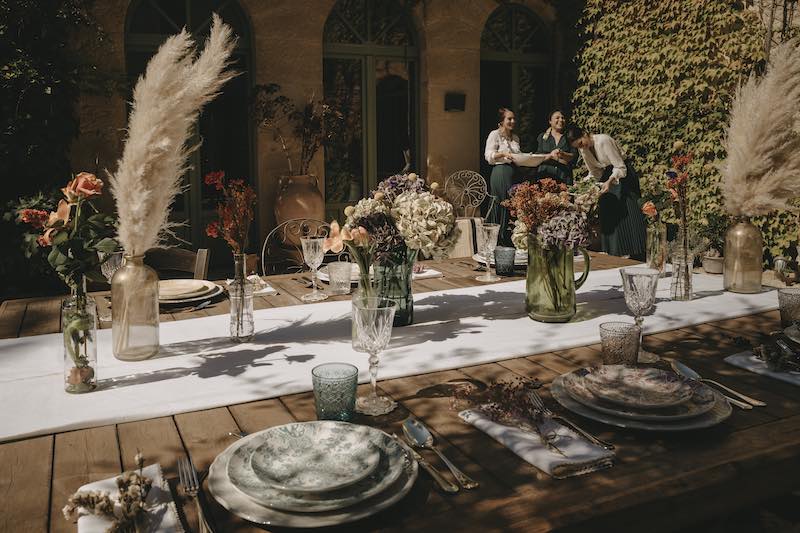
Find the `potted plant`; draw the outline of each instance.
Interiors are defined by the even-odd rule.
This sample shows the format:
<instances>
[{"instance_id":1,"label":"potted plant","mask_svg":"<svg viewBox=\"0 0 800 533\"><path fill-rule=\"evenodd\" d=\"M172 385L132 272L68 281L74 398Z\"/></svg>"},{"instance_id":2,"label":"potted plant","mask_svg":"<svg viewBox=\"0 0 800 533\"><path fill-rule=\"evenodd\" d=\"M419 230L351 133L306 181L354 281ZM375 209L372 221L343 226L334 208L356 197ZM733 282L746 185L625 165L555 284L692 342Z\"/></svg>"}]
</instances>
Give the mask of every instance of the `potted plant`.
<instances>
[{"instance_id":1,"label":"potted plant","mask_svg":"<svg viewBox=\"0 0 800 533\"><path fill-rule=\"evenodd\" d=\"M728 224L728 217L723 212L715 211L711 211L708 215L701 220L699 230L700 236L708 243L706 252L702 255L702 265L706 273L713 274L723 274L723 258L725 234Z\"/></svg>"},{"instance_id":2,"label":"potted plant","mask_svg":"<svg viewBox=\"0 0 800 533\"><path fill-rule=\"evenodd\" d=\"M297 107L290 99L280 93L280 85L272 83L255 87L252 105L254 119L260 127L272 132L274 140L278 142L287 162L287 174L279 178L277 195L274 210L277 224L296 218L310 218L322 221L324 215L324 200L320 191L317 177L309 172L310 163L322 145L327 143L342 115L325 103L316 99L313 93L301 107Z\"/></svg>"}]
</instances>

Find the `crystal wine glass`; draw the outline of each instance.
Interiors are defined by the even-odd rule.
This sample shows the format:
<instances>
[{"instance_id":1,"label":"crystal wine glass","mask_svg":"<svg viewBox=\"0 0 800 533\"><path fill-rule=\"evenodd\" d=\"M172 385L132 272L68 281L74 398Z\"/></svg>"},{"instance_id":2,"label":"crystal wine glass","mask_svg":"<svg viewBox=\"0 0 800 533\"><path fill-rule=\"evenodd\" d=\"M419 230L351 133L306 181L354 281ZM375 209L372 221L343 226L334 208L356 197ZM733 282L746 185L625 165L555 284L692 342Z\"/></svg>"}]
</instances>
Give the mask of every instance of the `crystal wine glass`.
<instances>
[{"instance_id":1,"label":"crystal wine glass","mask_svg":"<svg viewBox=\"0 0 800 533\"><path fill-rule=\"evenodd\" d=\"M640 330L640 345L638 361L642 363L651 363L659 360L658 356L642 349L641 337L643 330L643 315L654 307L656 298L656 290L660 272L655 269L644 267L627 267L620 269L623 285L625 301L628 308L634 315L636 324Z\"/></svg>"},{"instance_id":2,"label":"crystal wine glass","mask_svg":"<svg viewBox=\"0 0 800 533\"><path fill-rule=\"evenodd\" d=\"M353 298L353 347L354 351L370 353L369 367L372 390L367 396L358 398L356 405L357 411L366 415L375 416L386 414L395 409L397 404L389 398L378 396L377 389L377 375L379 359L379 354L386 348L391 338L393 321L397 304L393 301L385 298L375 297L359 297Z\"/></svg>"},{"instance_id":3,"label":"crystal wine glass","mask_svg":"<svg viewBox=\"0 0 800 533\"><path fill-rule=\"evenodd\" d=\"M324 249L323 247L324 237L310 236L312 237L301 237L301 241L304 260L308 266L312 269L312 279L313 289L311 293L306 294L301 297L302 301L309 302L314 302L324 300L328 298L327 294L317 289L317 270L322 263L324 256Z\"/></svg>"},{"instance_id":4,"label":"crystal wine glass","mask_svg":"<svg viewBox=\"0 0 800 533\"><path fill-rule=\"evenodd\" d=\"M492 273L491 266L492 259L499 235L500 225L495 223L483 223L481 227L483 235L483 254L486 264L486 270L485 274L476 277L475 279L482 282L492 282L500 279L497 275Z\"/></svg>"},{"instance_id":5,"label":"crystal wine glass","mask_svg":"<svg viewBox=\"0 0 800 533\"><path fill-rule=\"evenodd\" d=\"M101 272L108 282L110 284L113 277L117 270L122 266L124 258L124 251L118 251L114 252L108 253L97 252L101 262L100 266ZM112 320L110 305L106 310L105 306L99 316L99 320L102 321L107 322ZM106 300L110 301L110 297L106 296Z\"/></svg>"}]
</instances>

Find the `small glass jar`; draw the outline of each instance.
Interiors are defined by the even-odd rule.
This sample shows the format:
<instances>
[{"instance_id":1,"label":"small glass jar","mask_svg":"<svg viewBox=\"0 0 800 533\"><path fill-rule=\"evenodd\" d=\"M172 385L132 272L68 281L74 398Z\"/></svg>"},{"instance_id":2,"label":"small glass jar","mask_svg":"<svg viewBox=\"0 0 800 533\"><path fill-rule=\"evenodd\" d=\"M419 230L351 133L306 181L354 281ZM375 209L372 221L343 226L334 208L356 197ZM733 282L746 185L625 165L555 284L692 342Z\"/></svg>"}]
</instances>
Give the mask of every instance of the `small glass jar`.
<instances>
[{"instance_id":1,"label":"small glass jar","mask_svg":"<svg viewBox=\"0 0 800 533\"><path fill-rule=\"evenodd\" d=\"M77 287L73 287L71 296L62 301L61 312L61 319L64 348L64 381L65 391L69 393L83 393L95 390L97 386L97 316L96 301L86 295L84 278Z\"/></svg>"},{"instance_id":2,"label":"small glass jar","mask_svg":"<svg viewBox=\"0 0 800 533\"><path fill-rule=\"evenodd\" d=\"M655 222L647 226L646 235L646 262L649 268L657 270L662 274L664 273L668 252L667 235L667 229L666 224L659 222Z\"/></svg>"},{"instance_id":3,"label":"small glass jar","mask_svg":"<svg viewBox=\"0 0 800 533\"><path fill-rule=\"evenodd\" d=\"M670 291L671 300L682 301L688 301L692 299L693 256L687 256L682 252L678 252L672 256L672 273Z\"/></svg>"},{"instance_id":4,"label":"small glass jar","mask_svg":"<svg viewBox=\"0 0 800 533\"><path fill-rule=\"evenodd\" d=\"M157 354L159 350L159 279L157 273L143 262L144 256L134 256L126 255L122 267L115 272L111 284L112 306L112 337L113 355L118 359L128 361L145 360Z\"/></svg>"},{"instance_id":5,"label":"small glass jar","mask_svg":"<svg viewBox=\"0 0 800 533\"><path fill-rule=\"evenodd\" d=\"M237 342L245 342L251 339L254 334L253 299L254 286L252 282L248 280L245 271L245 254L234 254L235 265L234 278L229 287L230 309L230 338Z\"/></svg>"}]
</instances>

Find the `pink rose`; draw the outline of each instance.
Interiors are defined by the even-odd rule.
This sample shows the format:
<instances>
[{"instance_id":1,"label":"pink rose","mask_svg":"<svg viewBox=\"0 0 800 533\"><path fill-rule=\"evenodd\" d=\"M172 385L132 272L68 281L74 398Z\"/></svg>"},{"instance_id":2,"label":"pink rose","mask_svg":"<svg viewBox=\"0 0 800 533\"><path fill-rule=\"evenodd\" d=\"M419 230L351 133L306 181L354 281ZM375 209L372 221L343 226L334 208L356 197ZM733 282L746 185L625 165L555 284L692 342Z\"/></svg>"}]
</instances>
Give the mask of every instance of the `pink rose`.
<instances>
[{"instance_id":1,"label":"pink rose","mask_svg":"<svg viewBox=\"0 0 800 533\"><path fill-rule=\"evenodd\" d=\"M62 191L69 202L74 203L80 198L87 198L93 196L100 195L103 187L103 182L91 173L81 172L64 188L62 188Z\"/></svg>"},{"instance_id":2,"label":"pink rose","mask_svg":"<svg viewBox=\"0 0 800 533\"><path fill-rule=\"evenodd\" d=\"M64 200L60 200L56 211L50 213L47 223L47 227L64 226L69 220L70 210L71 208L69 203Z\"/></svg>"}]
</instances>

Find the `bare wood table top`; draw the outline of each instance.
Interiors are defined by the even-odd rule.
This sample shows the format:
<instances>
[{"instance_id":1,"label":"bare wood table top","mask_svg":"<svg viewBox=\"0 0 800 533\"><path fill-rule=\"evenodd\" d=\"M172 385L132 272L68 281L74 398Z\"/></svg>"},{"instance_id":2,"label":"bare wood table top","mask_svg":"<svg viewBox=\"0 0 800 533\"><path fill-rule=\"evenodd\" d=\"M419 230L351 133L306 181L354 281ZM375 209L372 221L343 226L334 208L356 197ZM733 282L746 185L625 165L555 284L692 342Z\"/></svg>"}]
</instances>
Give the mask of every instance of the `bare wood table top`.
<instances>
[{"instance_id":1,"label":"bare wood table top","mask_svg":"<svg viewBox=\"0 0 800 533\"><path fill-rule=\"evenodd\" d=\"M428 423L446 454L482 486L448 497L437 491L423 473L405 500L369 519L337 528L342 531L538 531L561 530L670 531L796 489L800 475L800 396L796 387L730 366L721 359L742 349L738 337L754 340L779 326L777 311L679 329L645 337L645 348L662 356L680 357L703 374L767 402L769 406L745 412L737 409L727 421L712 429L672 435L613 429L602 424L580 419L581 425L617 446L617 464L610 469L560 481L550 478L477 429L460 421L437 386L451 380L469 378L486 382L518 376L536 377L546 384L560 374L599 360L599 345L590 346L380 382L381 389L399 403L398 409L382 418L361 417L354 421L398 433L402 422L410 413ZM53 434L0 444L0 532L75 531L60 513L68 496L84 484L133 468L133 457L139 449L149 462L160 462L174 489L178 458L187 453L202 471L233 441L228 432L253 432L284 423L316 419L312 392L271 399L141 421ZM0 338L59 332L59 297L5 301L0 308ZM430 263L445 277L414 282L415 293L476 285L474 263L466 258ZM302 305L298 297L309 291L299 274L269 277L278 294L256 298L256 308ZM208 506L220 532L261 530L233 516L210 499ZM199 311L164 313L161 320L178 320L228 312L228 300L221 300ZM603 255L592 255L593 270L624 266L632 261ZM191 531L198 531L194 508L175 495ZM442 466L430 452L423 452L430 461ZM544 385L545 400L553 404Z\"/></svg>"}]
</instances>

